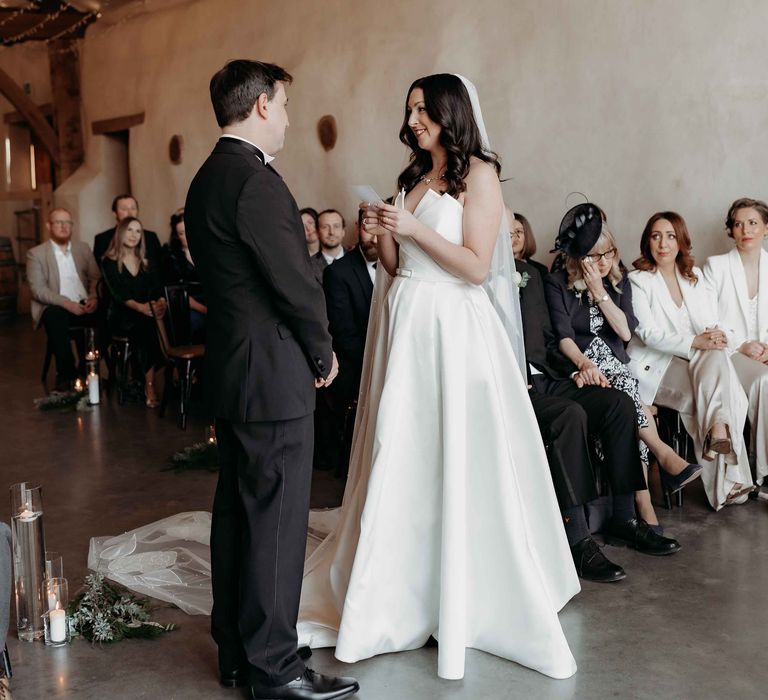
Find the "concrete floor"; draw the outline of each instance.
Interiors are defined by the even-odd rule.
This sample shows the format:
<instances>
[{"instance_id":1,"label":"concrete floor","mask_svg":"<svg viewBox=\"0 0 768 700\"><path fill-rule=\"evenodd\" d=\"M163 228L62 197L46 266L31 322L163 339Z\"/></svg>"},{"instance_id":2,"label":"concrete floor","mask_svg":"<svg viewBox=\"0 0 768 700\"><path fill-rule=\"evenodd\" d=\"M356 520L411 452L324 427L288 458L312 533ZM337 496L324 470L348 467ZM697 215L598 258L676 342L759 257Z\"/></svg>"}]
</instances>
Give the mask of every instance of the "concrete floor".
<instances>
[{"instance_id":1,"label":"concrete floor","mask_svg":"<svg viewBox=\"0 0 768 700\"><path fill-rule=\"evenodd\" d=\"M628 579L613 585L583 584L583 592L562 611L561 620L580 670L573 678L557 682L513 663L480 652L468 651L466 679L457 683L437 679L435 648L379 657L350 666L335 661L328 650L316 652L311 663L319 670L357 676L361 683L360 700L528 698L545 699L656 698L762 698L768 694L768 672L764 654L768 643L768 616L764 602L768 571L768 503L756 500L715 514L707 509L699 484L687 488L685 508L661 513L662 523L684 544L681 553L664 559L607 547L608 556L627 569ZM43 393L38 380L44 342L43 334L32 334L27 317L0 331L0 432L2 489L20 480L43 484L47 548L61 552L71 592L77 591L85 574L88 545L91 536L116 534L181 511L210 509L216 476L205 472L176 473L165 470L169 454L203 437L204 420L194 415L186 433L176 428L173 410L164 419L140 405L107 401L91 413L40 413L31 402ZM60 650L16 640L13 622L8 642L15 673L11 686L16 700L51 698L103 699L240 698L245 694L217 686L215 647L208 634L208 617L190 616L165 606L156 612L155 619L177 623L178 630L155 641L128 640L112 646L93 647L80 639ZM318 474L313 487L313 505L328 506L340 498L341 485L326 474ZM0 512L7 520L7 504Z\"/></svg>"}]
</instances>

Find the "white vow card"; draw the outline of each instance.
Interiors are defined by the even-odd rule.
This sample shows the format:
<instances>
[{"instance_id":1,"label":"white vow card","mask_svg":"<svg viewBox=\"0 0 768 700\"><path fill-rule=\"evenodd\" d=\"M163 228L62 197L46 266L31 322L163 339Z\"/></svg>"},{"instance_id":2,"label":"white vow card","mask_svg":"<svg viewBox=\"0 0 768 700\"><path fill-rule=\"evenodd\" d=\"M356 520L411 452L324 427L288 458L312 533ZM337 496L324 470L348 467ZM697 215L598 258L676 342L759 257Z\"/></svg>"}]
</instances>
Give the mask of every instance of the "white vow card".
<instances>
[{"instance_id":1,"label":"white vow card","mask_svg":"<svg viewBox=\"0 0 768 700\"><path fill-rule=\"evenodd\" d=\"M351 188L360 201L376 203L374 202L382 202L385 200L378 195L372 187L368 185L356 185Z\"/></svg>"}]
</instances>

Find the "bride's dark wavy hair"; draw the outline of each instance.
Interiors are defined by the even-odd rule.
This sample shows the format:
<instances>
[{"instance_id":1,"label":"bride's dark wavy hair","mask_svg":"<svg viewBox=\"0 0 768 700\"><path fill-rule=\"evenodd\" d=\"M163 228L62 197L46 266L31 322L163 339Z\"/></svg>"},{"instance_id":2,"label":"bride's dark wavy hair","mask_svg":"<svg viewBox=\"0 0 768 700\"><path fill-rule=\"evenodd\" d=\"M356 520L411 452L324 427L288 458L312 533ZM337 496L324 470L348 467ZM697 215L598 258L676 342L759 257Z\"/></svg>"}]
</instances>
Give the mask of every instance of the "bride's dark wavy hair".
<instances>
[{"instance_id":1,"label":"bride's dark wavy hair","mask_svg":"<svg viewBox=\"0 0 768 700\"><path fill-rule=\"evenodd\" d=\"M498 175L501 171L501 164L496 153L483 149L479 128L475 120L468 91L459 77L451 74L436 74L420 78L413 82L407 93L404 119L399 135L401 141L412 150L409 164L398 177L398 189L403 188L408 192L431 170L433 165L430 152L419 148L417 139L408 125L409 116L408 101L414 89L421 88L424 94L425 109L429 118L441 127L439 141L446 151L447 159L444 177L449 195L456 196L466 190L465 180L470 168L470 158L474 156L494 167Z\"/></svg>"}]
</instances>

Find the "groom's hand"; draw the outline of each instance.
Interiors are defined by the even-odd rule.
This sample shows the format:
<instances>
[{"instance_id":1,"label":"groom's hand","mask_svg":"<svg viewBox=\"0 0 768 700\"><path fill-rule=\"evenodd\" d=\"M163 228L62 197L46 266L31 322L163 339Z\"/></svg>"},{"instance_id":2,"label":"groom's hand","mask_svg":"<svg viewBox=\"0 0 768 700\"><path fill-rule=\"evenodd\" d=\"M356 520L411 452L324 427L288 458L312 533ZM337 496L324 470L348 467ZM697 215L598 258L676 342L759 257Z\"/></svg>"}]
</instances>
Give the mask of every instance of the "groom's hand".
<instances>
[{"instance_id":1,"label":"groom's hand","mask_svg":"<svg viewBox=\"0 0 768 700\"><path fill-rule=\"evenodd\" d=\"M334 351L332 358L332 366L331 370L326 378L315 378L315 387L320 388L324 386L329 386L333 381L337 375L339 370L339 366L336 354Z\"/></svg>"}]
</instances>

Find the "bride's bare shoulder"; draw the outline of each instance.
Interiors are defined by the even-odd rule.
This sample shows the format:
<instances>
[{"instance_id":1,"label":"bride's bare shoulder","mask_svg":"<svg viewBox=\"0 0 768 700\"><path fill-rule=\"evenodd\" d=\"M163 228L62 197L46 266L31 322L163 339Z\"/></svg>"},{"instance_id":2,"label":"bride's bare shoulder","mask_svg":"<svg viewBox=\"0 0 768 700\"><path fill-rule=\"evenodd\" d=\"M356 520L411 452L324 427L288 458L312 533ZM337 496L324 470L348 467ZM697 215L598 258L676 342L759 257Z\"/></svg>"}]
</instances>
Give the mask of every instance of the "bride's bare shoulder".
<instances>
[{"instance_id":1,"label":"bride's bare shoulder","mask_svg":"<svg viewBox=\"0 0 768 700\"><path fill-rule=\"evenodd\" d=\"M498 181L498 175L493 165L481 160L475 156L470 157L470 164L469 171L467 175L467 179L472 178L476 178L482 180L490 179Z\"/></svg>"},{"instance_id":2,"label":"bride's bare shoulder","mask_svg":"<svg viewBox=\"0 0 768 700\"><path fill-rule=\"evenodd\" d=\"M485 162L473 156L470 160L470 168L465 180L468 192L481 188L495 188L499 187L499 177L493 165Z\"/></svg>"}]
</instances>

